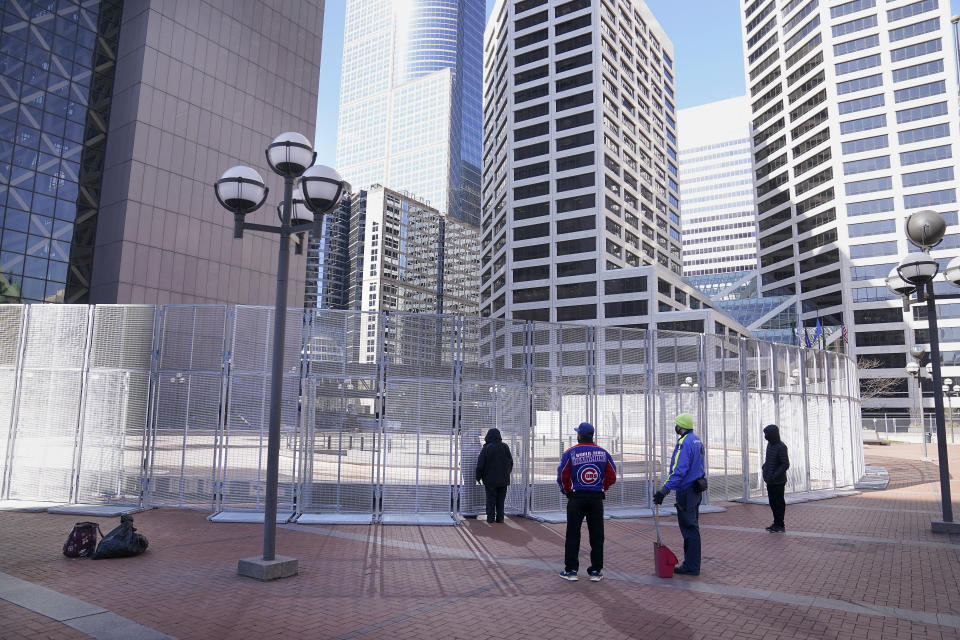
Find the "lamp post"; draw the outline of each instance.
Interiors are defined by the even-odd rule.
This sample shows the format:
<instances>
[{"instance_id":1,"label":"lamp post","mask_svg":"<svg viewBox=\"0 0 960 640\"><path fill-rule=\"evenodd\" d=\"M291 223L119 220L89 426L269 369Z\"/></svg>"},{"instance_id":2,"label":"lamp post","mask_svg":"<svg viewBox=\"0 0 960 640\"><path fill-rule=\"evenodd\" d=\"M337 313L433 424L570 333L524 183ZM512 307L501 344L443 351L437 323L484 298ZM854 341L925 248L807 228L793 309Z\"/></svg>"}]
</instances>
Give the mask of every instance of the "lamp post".
<instances>
[{"instance_id":1,"label":"lamp post","mask_svg":"<svg viewBox=\"0 0 960 640\"><path fill-rule=\"evenodd\" d=\"M908 310L912 304L926 303L931 362L932 386L934 400L941 496L942 521L932 521L933 532L960 533L960 523L953 522L948 454L946 441L938 328L937 322L934 280L939 270L939 263L929 255L930 249L942 241L946 228L946 221L942 215L932 210L923 210L912 214L906 220L906 234L909 241L921 250L904 256L896 270L896 278L892 272L887 281L888 289L904 297L904 309ZM944 272L945 279L956 286L960 286L960 257L951 260ZM939 296L943 298L960 298L957 294ZM911 293L916 293L916 299L910 299Z\"/></svg>"},{"instance_id":2,"label":"lamp post","mask_svg":"<svg viewBox=\"0 0 960 640\"><path fill-rule=\"evenodd\" d=\"M264 513L264 537L262 557L241 559L238 564L238 574L264 580L295 576L298 571L297 559L276 555L275 551L284 347L290 243L290 235L310 231L314 237L320 237L323 216L337 205L347 186L336 171L326 166L314 166L316 155L306 137L296 132L286 132L279 135L265 150L266 160L271 169L284 178L284 198L279 212L280 226L272 226L247 222L245 217L264 205L269 191L259 173L250 167L238 166L228 169L214 185L216 196L221 205L234 215L234 239L242 239L245 229L278 234L280 238L277 272L277 285L273 321L272 359L267 462ZM300 189L294 199L294 183L299 177Z\"/></svg>"},{"instance_id":3,"label":"lamp post","mask_svg":"<svg viewBox=\"0 0 960 640\"><path fill-rule=\"evenodd\" d=\"M926 443L926 431L923 413L922 399L921 368L917 362L909 362L905 367L907 374L915 379L917 383L918 399L916 405L916 414L920 427L921 454L923 460L930 460L927 454Z\"/></svg>"}]
</instances>

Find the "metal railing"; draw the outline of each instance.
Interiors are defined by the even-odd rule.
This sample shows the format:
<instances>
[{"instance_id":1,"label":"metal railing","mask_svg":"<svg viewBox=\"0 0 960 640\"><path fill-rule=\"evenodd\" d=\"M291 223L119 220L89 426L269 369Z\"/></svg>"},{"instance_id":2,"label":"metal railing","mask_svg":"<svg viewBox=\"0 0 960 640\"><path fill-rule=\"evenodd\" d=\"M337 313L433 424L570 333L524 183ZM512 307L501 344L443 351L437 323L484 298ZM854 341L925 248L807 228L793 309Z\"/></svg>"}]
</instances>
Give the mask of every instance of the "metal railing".
<instances>
[{"instance_id":1,"label":"metal railing","mask_svg":"<svg viewBox=\"0 0 960 640\"><path fill-rule=\"evenodd\" d=\"M278 506L288 519L402 522L482 513L484 492L473 484L476 457L487 429L498 427L517 461L506 503L508 513L538 516L564 508L556 483L556 465L563 450L575 442L573 428L585 419L596 424L598 442L613 454L620 474L606 501L611 514L650 507L650 495L663 480L674 441L673 416L691 412L708 453L709 501L762 497L763 425L776 422L790 450L789 493L850 487L864 472L856 365L843 355L742 338L457 316L288 309ZM4 305L0 311L0 499L59 503L189 507L224 512L263 510L273 309L247 306Z\"/></svg>"}]
</instances>

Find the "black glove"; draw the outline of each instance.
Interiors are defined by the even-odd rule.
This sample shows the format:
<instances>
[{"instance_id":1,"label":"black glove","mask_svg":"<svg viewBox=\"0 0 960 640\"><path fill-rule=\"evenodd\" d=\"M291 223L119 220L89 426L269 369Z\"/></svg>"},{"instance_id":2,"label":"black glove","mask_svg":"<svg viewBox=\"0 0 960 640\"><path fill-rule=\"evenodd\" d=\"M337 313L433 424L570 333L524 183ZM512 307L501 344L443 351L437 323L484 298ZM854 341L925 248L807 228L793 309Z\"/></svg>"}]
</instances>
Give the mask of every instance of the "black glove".
<instances>
[{"instance_id":1,"label":"black glove","mask_svg":"<svg viewBox=\"0 0 960 640\"><path fill-rule=\"evenodd\" d=\"M657 505L662 505L664 499L667 495L661 490L659 490L653 494L653 502Z\"/></svg>"}]
</instances>

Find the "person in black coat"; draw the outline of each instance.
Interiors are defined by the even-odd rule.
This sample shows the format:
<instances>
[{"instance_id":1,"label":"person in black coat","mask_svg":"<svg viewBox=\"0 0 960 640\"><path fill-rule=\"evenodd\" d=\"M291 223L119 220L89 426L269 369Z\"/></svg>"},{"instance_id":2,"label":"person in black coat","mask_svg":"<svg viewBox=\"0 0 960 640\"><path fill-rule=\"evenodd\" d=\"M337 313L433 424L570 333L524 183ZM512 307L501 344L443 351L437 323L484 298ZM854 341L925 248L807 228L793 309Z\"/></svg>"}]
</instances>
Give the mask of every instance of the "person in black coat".
<instances>
[{"instance_id":1,"label":"person in black coat","mask_svg":"<svg viewBox=\"0 0 960 640\"><path fill-rule=\"evenodd\" d=\"M476 469L476 481L483 483L486 493L486 506L487 522L504 522L504 507L507 490L510 483L510 476L513 466L513 459L508 445L502 441L501 435L498 429L492 427L485 436L485 443L479 454Z\"/></svg>"},{"instance_id":2,"label":"person in black coat","mask_svg":"<svg viewBox=\"0 0 960 640\"><path fill-rule=\"evenodd\" d=\"M769 504L773 513L774 523L765 529L771 533L785 532L784 516L785 512L785 504L784 495L787 478L786 473L789 468L788 448L780 439L779 428L773 424L769 424L763 429L764 437L768 443L764 462L762 466L762 475L767 488Z\"/></svg>"}]
</instances>

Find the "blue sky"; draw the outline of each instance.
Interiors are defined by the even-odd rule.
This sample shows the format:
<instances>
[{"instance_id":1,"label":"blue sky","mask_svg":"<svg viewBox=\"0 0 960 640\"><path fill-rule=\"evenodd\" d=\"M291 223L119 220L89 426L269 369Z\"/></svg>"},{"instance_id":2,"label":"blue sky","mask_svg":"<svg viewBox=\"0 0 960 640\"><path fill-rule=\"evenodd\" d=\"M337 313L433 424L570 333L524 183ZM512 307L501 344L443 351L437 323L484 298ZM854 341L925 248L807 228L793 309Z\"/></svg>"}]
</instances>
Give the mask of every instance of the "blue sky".
<instances>
[{"instance_id":1,"label":"blue sky","mask_svg":"<svg viewBox=\"0 0 960 640\"><path fill-rule=\"evenodd\" d=\"M742 95L745 91L738 0L645 0L673 42L675 48L678 109ZM319 164L335 165L338 98L345 0L326 0L318 108L316 144ZM953 14L960 14L960 0L950 0ZM487 0L488 16L495 2Z\"/></svg>"}]
</instances>

